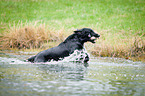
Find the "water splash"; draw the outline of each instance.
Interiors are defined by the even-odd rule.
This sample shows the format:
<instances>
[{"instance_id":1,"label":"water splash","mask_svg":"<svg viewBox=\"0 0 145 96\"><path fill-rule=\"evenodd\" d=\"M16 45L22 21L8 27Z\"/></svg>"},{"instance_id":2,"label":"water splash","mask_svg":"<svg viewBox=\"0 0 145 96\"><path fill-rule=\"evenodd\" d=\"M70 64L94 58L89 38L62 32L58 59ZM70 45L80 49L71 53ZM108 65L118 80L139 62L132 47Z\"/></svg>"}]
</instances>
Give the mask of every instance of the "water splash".
<instances>
[{"instance_id":1,"label":"water splash","mask_svg":"<svg viewBox=\"0 0 145 96\"><path fill-rule=\"evenodd\" d=\"M56 64L60 63L73 62L84 63L85 58L87 55L88 54L86 50L84 49L80 50L75 50L73 54L70 54L70 56L64 58L59 60L60 61L56 61L50 60L52 61L48 62L43 63L45 62L41 63L34 63L28 62L26 59L28 55L29 57L30 53L26 52L22 52L22 51L15 53L17 54L13 53L5 53L4 56L0 57L0 61L1 63L16 64Z\"/></svg>"},{"instance_id":2,"label":"water splash","mask_svg":"<svg viewBox=\"0 0 145 96\"><path fill-rule=\"evenodd\" d=\"M80 50L75 50L74 53L69 56L64 58L62 61L65 62L77 62L84 63L85 58L87 55L88 54L86 50L84 49Z\"/></svg>"}]
</instances>

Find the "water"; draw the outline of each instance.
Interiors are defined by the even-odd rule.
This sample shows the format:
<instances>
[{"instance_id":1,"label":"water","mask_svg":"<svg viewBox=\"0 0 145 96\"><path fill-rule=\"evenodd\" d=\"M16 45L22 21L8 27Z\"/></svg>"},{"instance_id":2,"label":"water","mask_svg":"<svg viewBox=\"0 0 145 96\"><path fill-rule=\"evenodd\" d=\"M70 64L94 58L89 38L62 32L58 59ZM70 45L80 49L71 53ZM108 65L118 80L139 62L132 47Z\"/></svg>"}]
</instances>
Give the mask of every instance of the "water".
<instances>
[{"instance_id":1,"label":"water","mask_svg":"<svg viewBox=\"0 0 145 96\"><path fill-rule=\"evenodd\" d=\"M145 96L145 63L139 62L134 62L130 60L128 60L117 58L91 58L91 59L88 65L86 64L77 63L69 62L54 62L39 64L34 64L22 61L35 53L31 54L26 52L20 52L4 51L0 53L0 96Z\"/></svg>"}]
</instances>

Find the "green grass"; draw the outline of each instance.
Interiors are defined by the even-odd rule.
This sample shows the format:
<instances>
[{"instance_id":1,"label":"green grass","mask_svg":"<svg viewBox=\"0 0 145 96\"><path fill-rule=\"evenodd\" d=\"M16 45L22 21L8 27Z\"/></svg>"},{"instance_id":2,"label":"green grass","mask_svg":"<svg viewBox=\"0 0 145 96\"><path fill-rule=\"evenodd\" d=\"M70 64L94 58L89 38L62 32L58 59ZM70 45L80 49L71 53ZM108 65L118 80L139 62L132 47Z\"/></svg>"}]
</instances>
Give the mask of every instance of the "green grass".
<instances>
[{"instance_id":1,"label":"green grass","mask_svg":"<svg viewBox=\"0 0 145 96\"><path fill-rule=\"evenodd\" d=\"M71 34L73 30L85 27L87 27L91 28L95 30L100 34L101 34L101 38L100 39L95 46L101 45L101 47L104 47L105 45L110 46L109 48L112 50L119 50L115 48L118 46L124 50L126 46L127 50L131 50L131 47L134 46L135 37L139 38L144 42L145 33L144 28L145 30L145 22L144 24L145 18L145 1L143 0L0 0L0 33L4 33L8 30L10 29L8 24L11 24L11 26L15 26L20 24L18 23L23 21L23 26L27 26L24 24L29 24L29 23L33 24L35 24L31 22L41 21L41 23L45 23L49 28L47 29L55 29L57 33L60 29L64 29L65 33L69 35L70 34ZM144 51L144 49L145 43L141 43L143 47L142 47ZM93 50L97 48L100 49L96 46ZM111 56L109 55L102 55L105 56ZM114 52L112 51L111 55ZM102 49L100 50L104 50L106 49ZM117 54L119 53L114 53Z\"/></svg>"},{"instance_id":2,"label":"green grass","mask_svg":"<svg viewBox=\"0 0 145 96\"><path fill-rule=\"evenodd\" d=\"M99 30L104 30L109 29L114 30L115 33L118 30L134 30L134 32L143 30L144 29L145 13L144 4L145 6L145 1L143 0L12 0L1 0L0 3L0 16L1 14L0 20L2 24L8 25L9 23L13 24L13 22L19 22L19 20L23 21L23 22L27 21L32 22L37 20L41 20L47 24L51 27L53 27L57 29L59 29L63 27L67 29L73 28L92 27Z\"/></svg>"}]
</instances>

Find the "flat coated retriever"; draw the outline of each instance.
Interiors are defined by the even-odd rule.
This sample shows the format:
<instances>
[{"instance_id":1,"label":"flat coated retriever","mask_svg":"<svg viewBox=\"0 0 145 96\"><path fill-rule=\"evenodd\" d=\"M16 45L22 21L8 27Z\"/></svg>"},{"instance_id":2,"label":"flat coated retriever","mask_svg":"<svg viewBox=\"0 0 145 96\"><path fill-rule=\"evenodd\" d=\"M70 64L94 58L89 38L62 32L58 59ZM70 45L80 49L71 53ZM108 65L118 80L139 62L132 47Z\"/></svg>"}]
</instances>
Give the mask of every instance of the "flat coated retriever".
<instances>
[{"instance_id":1,"label":"flat coated retriever","mask_svg":"<svg viewBox=\"0 0 145 96\"><path fill-rule=\"evenodd\" d=\"M91 43L95 43L96 38L99 38L100 36L99 34L95 33L92 29L88 28L82 28L84 29L80 29L73 32L75 33L71 35L67 38L66 39L65 41L61 43L57 46L46 50L40 52L36 55L29 58L28 57L28 61L33 62L47 62L52 60L56 61L61 60L65 57L67 57L73 53L74 53L75 50L83 50L84 48L84 43L88 41L93 42ZM89 61L89 57L87 53L84 60L84 63Z\"/></svg>"}]
</instances>

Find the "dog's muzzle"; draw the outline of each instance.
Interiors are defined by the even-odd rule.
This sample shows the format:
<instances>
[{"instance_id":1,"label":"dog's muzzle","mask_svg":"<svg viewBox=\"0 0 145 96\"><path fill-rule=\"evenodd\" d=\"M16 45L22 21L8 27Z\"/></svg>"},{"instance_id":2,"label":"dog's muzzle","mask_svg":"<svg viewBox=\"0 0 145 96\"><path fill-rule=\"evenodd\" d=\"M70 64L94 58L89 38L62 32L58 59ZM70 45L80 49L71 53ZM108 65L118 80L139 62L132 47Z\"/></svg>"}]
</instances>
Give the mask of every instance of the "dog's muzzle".
<instances>
[{"instance_id":1,"label":"dog's muzzle","mask_svg":"<svg viewBox=\"0 0 145 96\"><path fill-rule=\"evenodd\" d=\"M97 35L93 36L90 38L92 43L95 43L95 40L98 40L96 39L100 37L100 35L96 34Z\"/></svg>"}]
</instances>

